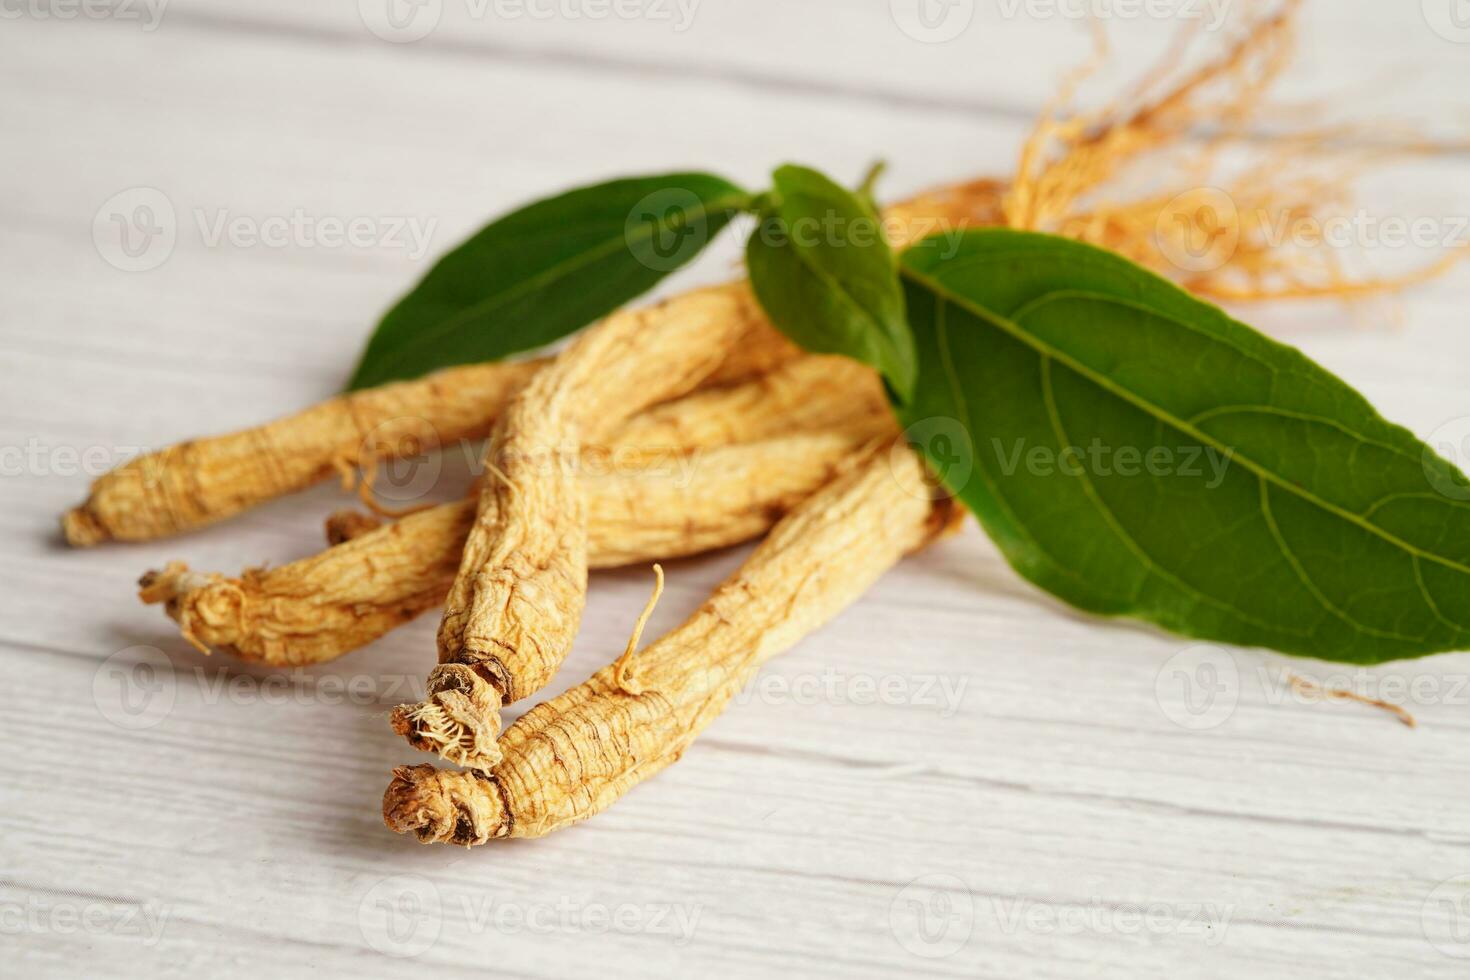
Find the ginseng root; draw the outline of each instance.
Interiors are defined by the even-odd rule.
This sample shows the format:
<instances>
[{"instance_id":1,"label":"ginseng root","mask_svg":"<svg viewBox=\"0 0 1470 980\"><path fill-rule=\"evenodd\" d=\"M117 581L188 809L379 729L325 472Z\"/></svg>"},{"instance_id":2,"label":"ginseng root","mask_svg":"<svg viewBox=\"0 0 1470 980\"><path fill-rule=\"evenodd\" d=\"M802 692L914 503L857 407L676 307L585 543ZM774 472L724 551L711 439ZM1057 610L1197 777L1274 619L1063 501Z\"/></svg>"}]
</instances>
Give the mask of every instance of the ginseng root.
<instances>
[{"instance_id":1,"label":"ginseng root","mask_svg":"<svg viewBox=\"0 0 1470 980\"><path fill-rule=\"evenodd\" d=\"M64 537L74 546L89 546L109 540L135 541L152 539L208 525L273 498L307 488L338 473L351 474L355 467L402 454L415 454L456 439L484 437L511 397L543 365L544 361L470 365L443 370L417 381L395 383L340 396L259 427L183 443L136 458L96 479L87 500L63 517Z\"/></svg>"},{"instance_id":2,"label":"ginseng root","mask_svg":"<svg viewBox=\"0 0 1470 980\"><path fill-rule=\"evenodd\" d=\"M186 639L201 649L218 648L245 660L280 666L299 666L329 661L368 643L442 603L458 568L464 542L475 519L474 499L428 509L381 528L336 516L329 523L329 536L351 539L311 557L272 569L248 570L238 578L194 573L180 562L143 576L139 596L145 603L162 603ZM692 555L748 540L765 532L783 514L829 481L841 462L871 435L833 432L700 451L671 460L666 455L642 471L581 477L588 499L590 566L606 567Z\"/></svg>"},{"instance_id":3,"label":"ginseng root","mask_svg":"<svg viewBox=\"0 0 1470 980\"><path fill-rule=\"evenodd\" d=\"M94 480L87 501L62 516L63 536L77 548L106 542L151 540L209 525L274 498L306 489L339 473L349 487L359 466L369 474L378 463L459 441L484 439L512 396L551 359L477 364L445 369L418 380L392 383L333 398L256 428L184 442L131 460ZM711 383L733 383L759 376L800 353L773 329L750 332L710 378Z\"/></svg>"},{"instance_id":4,"label":"ginseng root","mask_svg":"<svg viewBox=\"0 0 1470 980\"><path fill-rule=\"evenodd\" d=\"M473 845L508 837L539 837L604 810L635 785L674 762L768 658L786 650L855 600L904 555L929 542L961 513L948 499L927 497L924 466L906 446L870 454L783 519L743 565L685 623L630 659L635 695L618 682L618 664L609 665L582 684L531 709L507 729L500 742L502 760L488 772L438 770L432 764L398 768L384 796L383 814L390 830L416 835L420 841Z\"/></svg>"}]
</instances>

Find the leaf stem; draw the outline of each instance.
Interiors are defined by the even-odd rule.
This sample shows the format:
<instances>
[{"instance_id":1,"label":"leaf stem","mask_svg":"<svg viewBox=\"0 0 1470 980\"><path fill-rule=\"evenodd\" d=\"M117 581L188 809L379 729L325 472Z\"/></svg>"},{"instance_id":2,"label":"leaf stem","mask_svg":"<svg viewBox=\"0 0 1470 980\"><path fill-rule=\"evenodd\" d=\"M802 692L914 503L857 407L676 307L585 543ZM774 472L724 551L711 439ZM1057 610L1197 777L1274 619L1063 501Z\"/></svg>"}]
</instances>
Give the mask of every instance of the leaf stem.
<instances>
[{"instance_id":1,"label":"leaf stem","mask_svg":"<svg viewBox=\"0 0 1470 980\"><path fill-rule=\"evenodd\" d=\"M888 165L886 160L880 159L872 164L866 172L858 188L858 193L866 196L872 201L876 183L886 171Z\"/></svg>"}]
</instances>

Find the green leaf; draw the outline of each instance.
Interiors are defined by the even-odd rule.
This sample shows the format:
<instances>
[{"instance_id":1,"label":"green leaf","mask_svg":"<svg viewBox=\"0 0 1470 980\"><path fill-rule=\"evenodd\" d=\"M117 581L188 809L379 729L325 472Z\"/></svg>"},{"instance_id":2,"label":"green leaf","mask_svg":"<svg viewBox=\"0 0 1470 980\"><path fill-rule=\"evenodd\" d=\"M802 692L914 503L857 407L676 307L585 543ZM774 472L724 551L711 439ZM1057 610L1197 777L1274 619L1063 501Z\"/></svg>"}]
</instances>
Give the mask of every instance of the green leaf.
<instances>
[{"instance_id":1,"label":"green leaf","mask_svg":"<svg viewBox=\"0 0 1470 980\"><path fill-rule=\"evenodd\" d=\"M386 314L371 338L348 387L358 388L421 375L444 366L495 359L546 345L614 311L693 258L749 201L749 194L720 177L701 173L675 173L610 181L538 201L494 221L437 262L418 285Z\"/></svg>"},{"instance_id":2,"label":"green leaf","mask_svg":"<svg viewBox=\"0 0 1470 980\"><path fill-rule=\"evenodd\" d=\"M976 514L1012 565L1029 580L1085 611L1143 619L1188 636L1362 664L1470 647L1470 482L1405 429L1383 420L1363 397L1298 351L1277 343L1114 254L1050 236L1004 231L969 232L951 257L924 245L904 253L907 299L921 364L915 398L899 413L946 482Z\"/></svg>"},{"instance_id":3,"label":"green leaf","mask_svg":"<svg viewBox=\"0 0 1470 980\"><path fill-rule=\"evenodd\" d=\"M747 265L755 295L774 324L804 349L821 353L840 353L878 368L901 398L911 395L916 369L912 340L907 324L895 257L887 243L876 211L864 197L845 189L814 170L788 165L775 170L773 190L766 201L768 209L746 245Z\"/></svg>"}]
</instances>

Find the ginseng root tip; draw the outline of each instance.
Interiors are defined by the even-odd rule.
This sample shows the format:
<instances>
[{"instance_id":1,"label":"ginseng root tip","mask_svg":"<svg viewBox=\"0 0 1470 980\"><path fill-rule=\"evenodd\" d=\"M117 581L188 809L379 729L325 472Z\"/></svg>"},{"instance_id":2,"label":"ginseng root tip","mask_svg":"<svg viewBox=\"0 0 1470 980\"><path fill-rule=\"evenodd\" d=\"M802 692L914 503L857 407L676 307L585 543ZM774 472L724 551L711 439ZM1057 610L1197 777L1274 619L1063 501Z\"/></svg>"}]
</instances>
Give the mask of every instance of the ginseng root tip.
<instances>
[{"instance_id":1,"label":"ginseng root tip","mask_svg":"<svg viewBox=\"0 0 1470 980\"><path fill-rule=\"evenodd\" d=\"M500 732L499 711L503 702L498 691L468 668L456 665L442 665L431 675L429 697L418 704L397 706L390 715L390 723L395 731L420 751L434 752L448 762L478 770L489 770L501 760L501 754L497 742Z\"/></svg>"},{"instance_id":2,"label":"ginseng root tip","mask_svg":"<svg viewBox=\"0 0 1470 980\"><path fill-rule=\"evenodd\" d=\"M74 547L89 547L111 540L111 534L95 516L84 507L77 507L66 512L62 519L62 532L67 543Z\"/></svg>"},{"instance_id":3,"label":"ginseng root tip","mask_svg":"<svg viewBox=\"0 0 1470 980\"><path fill-rule=\"evenodd\" d=\"M385 826L397 833L414 835L421 843L449 843L470 846L508 835L511 827L500 794L491 778L470 773L439 770L430 765L397 767L382 800Z\"/></svg>"}]
</instances>

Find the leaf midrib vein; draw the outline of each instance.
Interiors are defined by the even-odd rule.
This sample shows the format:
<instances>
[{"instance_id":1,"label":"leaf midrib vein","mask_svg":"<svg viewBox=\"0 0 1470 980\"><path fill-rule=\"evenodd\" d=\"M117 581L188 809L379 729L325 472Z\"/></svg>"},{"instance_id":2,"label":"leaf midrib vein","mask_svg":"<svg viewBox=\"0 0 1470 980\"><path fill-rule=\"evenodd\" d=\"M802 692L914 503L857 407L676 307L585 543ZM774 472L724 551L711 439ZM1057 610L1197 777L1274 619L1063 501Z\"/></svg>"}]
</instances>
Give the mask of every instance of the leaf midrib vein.
<instances>
[{"instance_id":1,"label":"leaf midrib vein","mask_svg":"<svg viewBox=\"0 0 1470 980\"><path fill-rule=\"evenodd\" d=\"M1187 421L1194 426L1219 416L1262 414L1318 424L1334 429L1357 440L1361 444L1376 447L1400 457L1418 462L1418 457L1390 444L1366 436L1338 421L1324 416L1261 404L1242 403L1233 405L1217 406L1191 416Z\"/></svg>"},{"instance_id":2,"label":"leaf midrib vein","mask_svg":"<svg viewBox=\"0 0 1470 980\"><path fill-rule=\"evenodd\" d=\"M1104 520L1122 542L1145 566L1148 571L1162 578L1181 590L1195 597L1195 601L1221 609L1258 628L1309 637L1309 632L1293 630L1278 624L1259 619L1228 602L1202 591L1168 570L1150 555L1136 540L1109 506L1103 501L1084 466L1079 469L1078 477L1088 498ZM1070 438L1056 402L1051 377L1051 366L1055 359L1040 354L1042 397L1053 433L1063 446L1070 445Z\"/></svg>"},{"instance_id":3,"label":"leaf midrib vein","mask_svg":"<svg viewBox=\"0 0 1470 980\"><path fill-rule=\"evenodd\" d=\"M961 296L938 281L906 266L903 272L934 292L944 301L952 302L1046 357L1051 357L1113 394L1194 438L1221 451L1230 451L1233 457L1259 478L1266 480L1407 552L1464 574L1470 574L1470 566L1416 547L1339 506L1324 500L1281 478L1236 449L1225 444L1121 386L1114 381L1032 334L1013 322ZM1179 323L1177 319L1155 311L1154 315Z\"/></svg>"}]
</instances>

